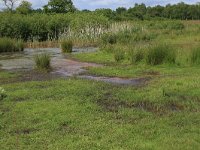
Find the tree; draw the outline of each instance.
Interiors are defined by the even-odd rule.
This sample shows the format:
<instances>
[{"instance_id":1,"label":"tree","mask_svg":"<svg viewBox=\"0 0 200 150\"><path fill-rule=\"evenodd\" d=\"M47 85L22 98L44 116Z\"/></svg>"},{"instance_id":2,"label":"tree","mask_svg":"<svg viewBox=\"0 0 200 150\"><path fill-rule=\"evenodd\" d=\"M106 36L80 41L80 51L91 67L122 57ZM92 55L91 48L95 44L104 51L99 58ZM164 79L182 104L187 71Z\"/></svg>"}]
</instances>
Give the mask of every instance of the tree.
<instances>
[{"instance_id":1,"label":"tree","mask_svg":"<svg viewBox=\"0 0 200 150\"><path fill-rule=\"evenodd\" d=\"M133 8L129 8L128 11L128 13L130 17L134 17L142 20L144 19L144 15L146 14L147 8L146 10L146 5L142 3L143 4L137 4L137 2Z\"/></svg>"},{"instance_id":2,"label":"tree","mask_svg":"<svg viewBox=\"0 0 200 150\"><path fill-rule=\"evenodd\" d=\"M118 14L122 14L126 12L128 10L124 7L118 7L116 10L117 15Z\"/></svg>"},{"instance_id":3,"label":"tree","mask_svg":"<svg viewBox=\"0 0 200 150\"><path fill-rule=\"evenodd\" d=\"M56 13L63 13L74 12L76 9L73 4L72 0L50 0L47 5L46 5L43 7L45 12Z\"/></svg>"},{"instance_id":4,"label":"tree","mask_svg":"<svg viewBox=\"0 0 200 150\"><path fill-rule=\"evenodd\" d=\"M32 4L30 2L23 0L20 4L16 9L16 12L22 14L27 14L31 13L32 9Z\"/></svg>"},{"instance_id":5,"label":"tree","mask_svg":"<svg viewBox=\"0 0 200 150\"><path fill-rule=\"evenodd\" d=\"M2 0L7 8L8 10L12 12L14 9L15 4L20 0Z\"/></svg>"}]
</instances>

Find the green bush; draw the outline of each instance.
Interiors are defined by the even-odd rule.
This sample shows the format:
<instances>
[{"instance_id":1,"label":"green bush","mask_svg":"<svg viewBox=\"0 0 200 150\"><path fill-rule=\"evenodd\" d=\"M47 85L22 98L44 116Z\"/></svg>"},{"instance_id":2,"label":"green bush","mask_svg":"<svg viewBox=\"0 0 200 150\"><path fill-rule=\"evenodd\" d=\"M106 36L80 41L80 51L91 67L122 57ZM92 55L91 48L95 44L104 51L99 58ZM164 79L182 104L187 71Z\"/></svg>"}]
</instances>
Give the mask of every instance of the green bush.
<instances>
[{"instance_id":1,"label":"green bush","mask_svg":"<svg viewBox=\"0 0 200 150\"><path fill-rule=\"evenodd\" d=\"M137 64L137 63L142 61L145 57L145 53L143 49L141 48L136 48L138 49L131 50L129 54L130 60L132 64Z\"/></svg>"},{"instance_id":2,"label":"green bush","mask_svg":"<svg viewBox=\"0 0 200 150\"><path fill-rule=\"evenodd\" d=\"M197 49L193 49L191 53L191 57L190 60L191 58L191 63L194 64L199 65L200 63L200 48L195 48Z\"/></svg>"},{"instance_id":3,"label":"green bush","mask_svg":"<svg viewBox=\"0 0 200 150\"><path fill-rule=\"evenodd\" d=\"M23 41L19 40L11 39L12 38L8 38L4 37L6 38L0 38L0 53L3 52L15 52L22 51L24 50L24 46Z\"/></svg>"},{"instance_id":4,"label":"green bush","mask_svg":"<svg viewBox=\"0 0 200 150\"><path fill-rule=\"evenodd\" d=\"M73 48L73 42L68 40L67 41L63 41L61 42L61 46L62 52L67 53L71 53Z\"/></svg>"},{"instance_id":5,"label":"green bush","mask_svg":"<svg viewBox=\"0 0 200 150\"><path fill-rule=\"evenodd\" d=\"M36 67L37 69L46 70L50 69L51 66L50 65L51 60L50 55L46 53L44 53L36 55L34 59L35 61Z\"/></svg>"},{"instance_id":6,"label":"green bush","mask_svg":"<svg viewBox=\"0 0 200 150\"><path fill-rule=\"evenodd\" d=\"M115 49L117 50L114 50L114 58L116 62L120 62L121 61L125 58L125 54L123 50L119 49Z\"/></svg>"},{"instance_id":7,"label":"green bush","mask_svg":"<svg viewBox=\"0 0 200 150\"><path fill-rule=\"evenodd\" d=\"M161 64L166 63L174 64L176 60L176 53L174 49L170 46L166 44L159 44L161 45L154 46L149 49L147 53L146 60L147 64L153 65L157 65Z\"/></svg>"}]
</instances>

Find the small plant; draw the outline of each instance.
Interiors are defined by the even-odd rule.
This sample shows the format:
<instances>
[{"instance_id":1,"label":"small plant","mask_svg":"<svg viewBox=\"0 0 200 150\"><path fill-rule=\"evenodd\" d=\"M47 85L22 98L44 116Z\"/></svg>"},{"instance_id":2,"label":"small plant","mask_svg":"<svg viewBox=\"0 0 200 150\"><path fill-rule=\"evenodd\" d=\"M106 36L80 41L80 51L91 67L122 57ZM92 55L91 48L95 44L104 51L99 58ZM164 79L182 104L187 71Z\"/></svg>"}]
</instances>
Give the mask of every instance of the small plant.
<instances>
[{"instance_id":1,"label":"small plant","mask_svg":"<svg viewBox=\"0 0 200 150\"><path fill-rule=\"evenodd\" d=\"M35 59L36 68L42 70L49 70L50 69L50 65L51 59L49 54L43 53L41 54L36 55L34 59Z\"/></svg>"},{"instance_id":2,"label":"small plant","mask_svg":"<svg viewBox=\"0 0 200 150\"><path fill-rule=\"evenodd\" d=\"M191 59L190 57L191 60L192 65L193 64L200 65L200 48L195 48L197 49L193 49L191 53Z\"/></svg>"},{"instance_id":3,"label":"small plant","mask_svg":"<svg viewBox=\"0 0 200 150\"><path fill-rule=\"evenodd\" d=\"M61 42L61 46L62 52L67 53L71 53L72 51L73 46L73 42L68 40L67 41L63 41Z\"/></svg>"},{"instance_id":4,"label":"small plant","mask_svg":"<svg viewBox=\"0 0 200 150\"><path fill-rule=\"evenodd\" d=\"M6 92L1 86L0 88L0 100L3 100L6 96Z\"/></svg>"},{"instance_id":5,"label":"small plant","mask_svg":"<svg viewBox=\"0 0 200 150\"><path fill-rule=\"evenodd\" d=\"M176 60L176 53L174 49L170 46L165 44L159 44L161 45L151 47L148 51L146 58L146 62L151 65L157 65L161 64L166 63L174 64Z\"/></svg>"},{"instance_id":6,"label":"small plant","mask_svg":"<svg viewBox=\"0 0 200 150\"><path fill-rule=\"evenodd\" d=\"M123 60L125 56L125 54L123 50L119 49L118 49L114 51L114 58L116 62L119 62Z\"/></svg>"},{"instance_id":7,"label":"small plant","mask_svg":"<svg viewBox=\"0 0 200 150\"><path fill-rule=\"evenodd\" d=\"M142 61L145 57L145 53L143 49L142 48L138 48L138 49L131 50L129 54L131 63L134 64L135 64Z\"/></svg>"}]
</instances>

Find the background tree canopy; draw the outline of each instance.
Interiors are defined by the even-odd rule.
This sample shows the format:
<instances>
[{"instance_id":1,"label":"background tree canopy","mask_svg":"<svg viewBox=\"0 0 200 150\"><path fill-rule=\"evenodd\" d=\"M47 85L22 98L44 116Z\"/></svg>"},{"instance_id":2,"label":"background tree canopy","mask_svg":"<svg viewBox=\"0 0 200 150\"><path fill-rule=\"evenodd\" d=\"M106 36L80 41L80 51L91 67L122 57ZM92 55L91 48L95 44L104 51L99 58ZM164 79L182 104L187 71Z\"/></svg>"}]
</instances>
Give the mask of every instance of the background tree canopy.
<instances>
[{"instance_id":1,"label":"background tree canopy","mask_svg":"<svg viewBox=\"0 0 200 150\"><path fill-rule=\"evenodd\" d=\"M63 13L74 12L76 10L74 6L72 1L70 0L50 0L47 5L44 6L44 11L48 13L48 12L55 13Z\"/></svg>"}]
</instances>

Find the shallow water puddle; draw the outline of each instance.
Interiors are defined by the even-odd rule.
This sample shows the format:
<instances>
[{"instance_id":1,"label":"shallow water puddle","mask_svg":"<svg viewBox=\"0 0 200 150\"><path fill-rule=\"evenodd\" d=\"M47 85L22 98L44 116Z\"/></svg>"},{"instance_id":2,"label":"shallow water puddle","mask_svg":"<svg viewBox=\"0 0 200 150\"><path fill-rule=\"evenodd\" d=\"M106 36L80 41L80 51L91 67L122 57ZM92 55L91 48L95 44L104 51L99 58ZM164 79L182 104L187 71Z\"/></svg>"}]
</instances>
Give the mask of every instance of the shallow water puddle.
<instances>
[{"instance_id":1,"label":"shallow water puddle","mask_svg":"<svg viewBox=\"0 0 200 150\"><path fill-rule=\"evenodd\" d=\"M115 77L103 77L87 76L78 76L81 78L85 79L89 79L93 80L106 82L116 84L124 85L128 85L139 86L144 84L151 78L141 78L131 79L127 79Z\"/></svg>"},{"instance_id":2,"label":"shallow water puddle","mask_svg":"<svg viewBox=\"0 0 200 150\"><path fill-rule=\"evenodd\" d=\"M50 54L52 59L51 64L51 65L53 69L51 73L57 75L67 77L71 77L76 76L83 79L87 79L106 82L115 84L126 85L135 85L133 86L143 85L148 79L144 78L136 79L126 79L114 77L97 77L95 76L79 75L87 71L83 68L90 67L98 67L103 66L98 64L92 63L81 62L65 58L67 56L63 54L59 48L44 48L42 49L25 49L24 52L18 53L10 53L0 54L0 68L6 70L20 70L18 71L25 70L30 70L34 69L34 64L35 66L34 60L34 56L38 54L43 53L45 52ZM97 51L97 48L83 48L81 49L73 49L73 53L82 53L93 52Z\"/></svg>"}]
</instances>

